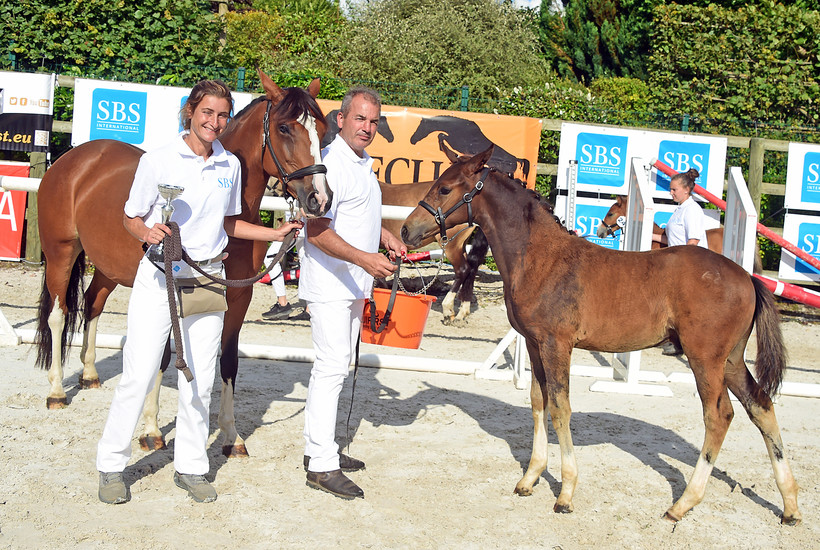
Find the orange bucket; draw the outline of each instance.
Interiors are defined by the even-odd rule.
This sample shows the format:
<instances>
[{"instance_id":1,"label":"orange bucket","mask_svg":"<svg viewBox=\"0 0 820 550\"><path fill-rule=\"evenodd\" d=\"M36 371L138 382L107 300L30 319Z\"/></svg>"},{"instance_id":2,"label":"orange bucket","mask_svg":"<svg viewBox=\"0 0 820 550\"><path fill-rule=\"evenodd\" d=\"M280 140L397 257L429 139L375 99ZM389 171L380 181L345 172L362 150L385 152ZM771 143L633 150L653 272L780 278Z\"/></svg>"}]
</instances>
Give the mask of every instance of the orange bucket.
<instances>
[{"instance_id":1,"label":"orange bucket","mask_svg":"<svg viewBox=\"0 0 820 550\"><path fill-rule=\"evenodd\" d=\"M362 325L361 342L408 349L419 349L425 325L431 308L437 298L426 295L409 295L403 292L399 291L396 296L392 313L385 329L380 333L373 333L370 327L370 304L366 300ZM378 327L387 308L391 292L390 290L377 288L373 290L376 307L376 323Z\"/></svg>"}]
</instances>

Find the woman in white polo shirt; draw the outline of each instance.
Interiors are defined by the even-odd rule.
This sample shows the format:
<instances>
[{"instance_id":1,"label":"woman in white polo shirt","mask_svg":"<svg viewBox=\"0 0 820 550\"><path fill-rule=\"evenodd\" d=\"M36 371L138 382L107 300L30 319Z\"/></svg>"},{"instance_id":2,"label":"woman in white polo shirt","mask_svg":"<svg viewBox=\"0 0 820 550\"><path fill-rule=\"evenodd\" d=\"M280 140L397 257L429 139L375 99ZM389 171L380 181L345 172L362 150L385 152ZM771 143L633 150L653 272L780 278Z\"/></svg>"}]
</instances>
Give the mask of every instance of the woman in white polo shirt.
<instances>
[{"instance_id":1,"label":"woman in white polo shirt","mask_svg":"<svg viewBox=\"0 0 820 550\"><path fill-rule=\"evenodd\" d=\"M679 205L675 210L667 223L665 230L661 235L653 235L653 240L671 246L675 246L688 244L708 248L705 229L705 216L701 207L696 202L692 196L696 180L700 174L696 169L692 168L685 172L677 174L670 179L670 193L673 200Z\"/></svg>"},{"instance_id":2,"label":"woman in white polo shirt","mask_svg":"<svg viewBox=\"0 0 820 550\"><path fill-rule=\"evenodd\" d=\"M162 223L161 207L167 202L159 195L157 186L161 183L183 187L184 191L173 201L174 211L170 219L179 225L182 246L191 258L199 263L206 272L224 277L222 258L229 235L244 239L270 241L283 239L291 229L301 227L301 222L289 222L274 230L230 217L241 213L241 171L239 159L224 149L217 138L226 127L233 105L231 92L222 81L206 80L195 85L180 113L184 131L168 145L144 154L141 158L124 211L124 226L134 237L149 245L158 245L171 230ZM122 473L131 455L131 442L145 398L155 381L171 326L165 274L145 256L139 264L129 303L126 341L123 352L123 374L117 387L98 449L96 464L100 474L99 497L104 503L116 504L126 502L129 497ZM209 430L209 409L223 322L224 312L214 311L180 318L185 360L194 377L190 383L182 376L178 376L179 397L174 448L174 482L198 502L210 502L216 499L216 492L204 476L210 470L206 449ZM173 262L174 277L195 277L197 273L184 262Z\"/></svg>"}]
</instances>

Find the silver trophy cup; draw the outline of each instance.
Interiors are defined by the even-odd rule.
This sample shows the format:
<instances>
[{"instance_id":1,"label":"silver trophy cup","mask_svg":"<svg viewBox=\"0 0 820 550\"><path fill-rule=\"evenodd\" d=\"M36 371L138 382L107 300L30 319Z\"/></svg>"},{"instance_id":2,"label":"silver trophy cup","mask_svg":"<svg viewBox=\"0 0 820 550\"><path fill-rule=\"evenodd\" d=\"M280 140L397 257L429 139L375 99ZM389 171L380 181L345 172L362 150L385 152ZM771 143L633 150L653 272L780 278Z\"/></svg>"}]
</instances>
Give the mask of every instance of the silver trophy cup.
<instances>
[{"instance_id":1,"label":"silver trophy cup","mask_svg":"<svg viewBox=\"0 0 820 550\"><path fill-rule=\"evenodd\" d=\"M173 200L183 193L185 187L165 184L158 184L158 190L161 196L166 201L165 205L161 208L162 216L162 223L167 224L170 220L171 216L175 209L172 204ZM156 245L151 246L148 253L151 260L155 262L164 262L163 249L164 241Z\"/></svg>"}]
</instances>

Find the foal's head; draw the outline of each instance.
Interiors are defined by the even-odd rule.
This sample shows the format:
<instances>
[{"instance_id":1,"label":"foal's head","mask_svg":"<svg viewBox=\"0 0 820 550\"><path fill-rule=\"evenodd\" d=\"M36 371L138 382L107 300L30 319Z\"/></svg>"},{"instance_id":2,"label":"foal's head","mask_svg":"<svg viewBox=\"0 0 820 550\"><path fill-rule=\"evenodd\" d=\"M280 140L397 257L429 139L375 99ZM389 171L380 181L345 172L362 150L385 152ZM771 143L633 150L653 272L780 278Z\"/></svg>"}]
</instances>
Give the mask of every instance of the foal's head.
<instances>
[{"instance_id":1,"label":"foal's head","mask_svg":"<svg viewBox=\"0 0 820 550\"><path fill-rule=\"evenodd\" d=\"M475 194L482 188L484 180L491 171L485 166L493 151L492 145L486 150L471 157L458 156L454 154L448 156L453 163L435 182L419 206L407 218L401 230L402 239L409 245L413 246L441 231L443 227L449 228L462 223L472 222L470 202Z\"/></svg>"},{"instance_id":2,"label":"foal's head","mask_svg":"<svg viewBox=\"0 0 820 550\"><path fill-rule=\"evenodd\" d=\"M598 227L596 233L597 237L604 238L614 235L615 232L624 228L618 222L619 218L626 216L627 210L627 196L617 196L615 202L606 213Z\"/></svg>"}]
</instances>

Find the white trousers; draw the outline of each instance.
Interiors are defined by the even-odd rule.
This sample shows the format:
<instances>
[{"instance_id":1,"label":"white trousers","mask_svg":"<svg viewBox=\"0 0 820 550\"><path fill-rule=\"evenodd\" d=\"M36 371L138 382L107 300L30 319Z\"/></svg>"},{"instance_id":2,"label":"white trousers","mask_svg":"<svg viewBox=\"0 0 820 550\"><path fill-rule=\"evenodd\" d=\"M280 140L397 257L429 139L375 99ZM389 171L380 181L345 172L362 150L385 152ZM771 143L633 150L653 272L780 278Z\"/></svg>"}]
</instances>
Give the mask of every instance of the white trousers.
<instances>
[{"instance_id":1,"label":"white trousers","mask_svg":"<svg viewBox=\"0 0 820 550\"><path fill-rule=\"evenodd\" d=\"M123 351L123 374L117 386L102 437L98 444L96 466L100 472L122 472L131 457L132 440L145 400L155 381L168 336L172 330L164 274L144 257L139 266L129 301L126 340ZM206 447L209 433L209 409L222 330L224 312L198 314L180 320L185 362L195 377L190 383L178 372L178 407L174 445L174 468L181 474L205 474L210 470ZM222 263L215 263L203 269L207 272L222 275ZM192 277L196 274L187 266L177 274L182 277ZM171 362L170 368L176 370Z\"/></svg>"},{"instance_id":2,"label":"white trousers","mask_svg":"<svg viewBox=\"0 0 820 550\"><path fill-rule=\"evenodd\" d=\"M277 262L272 268L269 273L271 283L277 297L286 295L285 282L281 266L281 262ZM266 258L265 263L269 262L279 251L283 243L280 241L272 241L266 253ZM303 251L304 235L304 230L300 230L294 243L296 249L301 259ZM285 212L284 221L290 221L291 217L289 212Z\"/></svg>"},{"instance_id":3,"label":"white trousers","mask_svg":"<svg viewBox=\"0 0 820 550\"><path fill-rule=\"evenodd\" d=\"M284 278L281 265L281 262L277 262L272 268L269 273L271 283L277 297L286 295L286 291ZM279 251L283 243L280 241L273 241L270 245L266 254L266 262L270 261Z\"/></svg>"},{"instance_id":4,"label":"white trousers","mask_svg":"<svg viewBox=\"0 0 820 550\"><path fill-rule=\"evenodd\" d=\"M365 299L327 302L309 302L309 307L314 348L316 359L312 367L305 412L305 455L310 457L309 470L315 472L325 472L339 469L338 446L335 440L339 395L354 358L356 342L359 337Z\"/></svg>"}]
</instances>

